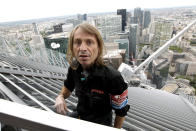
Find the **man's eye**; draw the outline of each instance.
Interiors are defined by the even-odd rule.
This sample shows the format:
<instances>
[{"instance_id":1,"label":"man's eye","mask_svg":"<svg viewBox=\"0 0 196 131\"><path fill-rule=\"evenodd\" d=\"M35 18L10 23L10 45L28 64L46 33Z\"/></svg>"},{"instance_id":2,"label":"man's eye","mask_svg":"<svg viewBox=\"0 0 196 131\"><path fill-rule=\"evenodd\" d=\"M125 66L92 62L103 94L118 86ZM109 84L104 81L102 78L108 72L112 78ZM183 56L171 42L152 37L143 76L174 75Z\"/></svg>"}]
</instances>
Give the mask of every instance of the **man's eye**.
<instances>
[{"instance_id":1,"label":"man's eye","mask_svg":"<svg viewBox=\"0 0 196 131\"><path fill-rule=\"evenodd\" d=\"M75 42L74 40L74 44L79 45L81 44L81 41L80 40L76 40Z\"/></svg>"},{"instance_id":2,"label":"man's eye","mask_svg":"<svg viewBox=\"0 0 196 131\"><path fill-rule=\"evenodd\" d=\"M91 40L87 40L87 45L91 45L93 42Z\"/></svg>"}]
</instances>

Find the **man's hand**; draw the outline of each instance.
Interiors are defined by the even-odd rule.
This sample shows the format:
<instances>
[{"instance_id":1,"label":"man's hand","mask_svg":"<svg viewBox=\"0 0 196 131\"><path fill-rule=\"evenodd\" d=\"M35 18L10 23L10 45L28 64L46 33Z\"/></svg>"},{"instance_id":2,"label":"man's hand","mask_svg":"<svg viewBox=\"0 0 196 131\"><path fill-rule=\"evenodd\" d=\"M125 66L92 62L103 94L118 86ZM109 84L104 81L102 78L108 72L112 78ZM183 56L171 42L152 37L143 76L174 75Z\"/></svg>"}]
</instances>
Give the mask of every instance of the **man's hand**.
<instances>
[{"instance_id":1,"label":"man's hand","mask_svg":"<svg viewBox=\"0 0 196 131\"><path fill-rule=\"evenodd\" d=\"M65 115L66 115L67 111L68 111L67 108L66 103L64 99L63 95L58 95L57 99L56 97L55 107L58 113Z\"/></svg>"}]
</instances>

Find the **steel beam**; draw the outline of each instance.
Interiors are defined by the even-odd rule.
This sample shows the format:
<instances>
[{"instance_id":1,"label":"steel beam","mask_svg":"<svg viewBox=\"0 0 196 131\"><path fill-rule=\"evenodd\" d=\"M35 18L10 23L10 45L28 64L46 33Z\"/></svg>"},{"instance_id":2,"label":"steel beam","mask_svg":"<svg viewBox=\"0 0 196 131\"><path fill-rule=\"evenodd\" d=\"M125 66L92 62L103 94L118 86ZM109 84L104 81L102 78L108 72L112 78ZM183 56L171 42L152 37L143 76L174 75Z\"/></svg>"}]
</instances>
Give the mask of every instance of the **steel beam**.
<instances>
[{"instance_id":1,"label":"steel beam","mask_svg":"<svg viewBox=\"0 0 196 131\"><path fill-rule=\"evenodd\" d=\"M18 86L13 82L6 77L2 74L0 72L0 77L1 77L7 81L14 87L20 91L24 94L29 98L32 100L44 109L48 111L54 112L42 103L36 99L24 90Z\"/></svg>"},{"instance_id":2,"label":"steel beam","mask_svg":"<svg viewBox=\"0 0 196 131\"><path fill-rule=\"evenodd\" d=\"M73 130L74 131L78 130L93 131L106 131L104 130L111 131L121 131L118 129L114 128L85 121L65 116L61 115L51 112L45 111L27 106L8 101L0 99L0 120L2 123L9 124L25 129L35 131L69 131Z\"/></svg>"},{"instance_id":3,"label":"steel beam","mask_svg":"<svg viewBox=\"0 0 196 131\"><path fill-rule=\"evenodd\" d=\"M52 91L40 84L36 82L35 81L28 78L24 76L22 76L32 82L40 87L44 89L52 94L57 97L58 95L58 94ZM77 105L78 104L74 103L71 101L67 99L64 100L73 106L76 107ZM68 111L73 112L71 110Z\"/></svg>"},{"instance_id":4,"label":"steel beam","mask_svg":"<svg viewBox=\"0 0 196 131\"><path fill-rule=\"evenodd\" d=\"M54 104L55 102L56 101L52 99L43 93L32 86L22 80L16 76L12 74L10 75L12 76L22 83L24 84L31 89L38 93L42 96L46 98L46 99L50 101Z\"/></svg>"},{"instance_id":5,"label":"steel beam","mask_svg":"<svg viewBox=\"0 0 196 131\"><path fill-rule=\"evenodd\" d=\"M17 96L9 89L1 82L0 83L0 87L1 89L9 98L10 99L15 102L25 105L27 104Z\"/></svg>"}]
</instances>

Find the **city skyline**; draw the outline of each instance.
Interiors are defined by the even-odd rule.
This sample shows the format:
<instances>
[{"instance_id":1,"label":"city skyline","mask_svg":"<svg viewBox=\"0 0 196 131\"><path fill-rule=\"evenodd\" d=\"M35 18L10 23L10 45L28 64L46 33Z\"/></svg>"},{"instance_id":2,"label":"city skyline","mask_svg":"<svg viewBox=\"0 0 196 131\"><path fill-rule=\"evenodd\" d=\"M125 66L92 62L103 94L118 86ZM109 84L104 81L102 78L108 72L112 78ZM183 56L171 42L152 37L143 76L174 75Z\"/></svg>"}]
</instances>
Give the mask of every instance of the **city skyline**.
<instances>
[{"instance_id":1,"label":"city skyline","mask_svg":"<svg viewBox=\"0 0 196 131\"><path fill-rule=\"evenodd\" d=\"M10 0L5 0L7 1L2 1L1 4L0 12L5 12L0 14L0 22L7 22L25 20L32 19L36 19L50 17L69 15L88 13L96 13L109 12L113 12L117 10L118 9L126 9L130 10L135 8L137 7L141 7L142 9L157 8L166 8L175 7L190 6L194 6L196 5L196 1L194 0L172 0L174 1L168 0L160 1L154 0L147 0L149 1L142 0L132 1L128 0L118 1L120 0L107 1L101 0L93 2L89 0L85 0L81 1L77 0L68 1L60 0L55 0L48 1L44 0L40 1L36 0L32 1L32 0L27 1L23 0L12 1Z\"/></svg>"},{"instance_id":2,"label":"city skyline","mask_svg":"<svg viewBox=\"0 0 196 131\"><path fill-rule=\"evenodd\" d=\"M3 18L20 18L19 15L29 15L23 20L17 20L10 22L0 23L0 97L6 100L0 100L0 104L6 108L0 108L0 130L6 130L7 124L17 130L62 130L75 130L75 128L87 130L83 127L72 126L74 122L68 119L70 127L64 126L63 120L57 121L59 125L46 119L46 125L42 119L37 119L38 114L30 110L34 108L45 110L42 114L46 113L46 116L56 118L54 105L57 94L61 89L70 66L67 60L67 50L69 46L69 40L70 32L78 25L85 22L91 24L97 28L103 40L104 45L103 58L105 65L118 70L128 87L128 104L131 105L124 122L122 128L127 131L134 130L138 131L143 130L196 130L196 116L194 111L196 104L196 5L189 6L185 4L181 6L183 0L178 1L179 5L172 8L173 4L170 2L169 6L162 8L156 6L156 8L145 8L149 2L155 7L151 0L148 0L145 6L142 6L142 0L138 0L139 7L133 2L122 3L117 6L115 1L110 3L99 1L100 3L96 4L97 1L93 1L91 5L84 6L80 3L81 8L74 6L70 2L66 4L59 0L49 4L50 1L43 3L36 0L33 3L29 0L26 4L16 5L20 2L11 2L10 8L6 7L11 13L5 11L0 13L0 22ZM78 99L74 92L66 101L67 103L68 115L77 108ZM16 103L28 105L19 109ZM89 75L98 77L99 72L95 72ZM108 5L107 9L98 5L101 4ZM114 80L110 78L110 84L114 85ZM52 13L47 9L53 7ZM107 91L104 96L110 97ZM100 8L100 10L96 9L93 4ZM96 127L97 130L108 130L106 129L100 129ZM94 127L92 122L88 125ZM166 6L160 2L160 6ZM74 11L82 10L79 13ZM34 14L38 14L35 19ZM85 125L78 121L80 125ZM18 110L12 111L13 108ZM187 4L191 2L187 0ZM65 14L70 12L73 14ZM119 81L116 77L115 81Z\"/></svg>"}]
</instances>

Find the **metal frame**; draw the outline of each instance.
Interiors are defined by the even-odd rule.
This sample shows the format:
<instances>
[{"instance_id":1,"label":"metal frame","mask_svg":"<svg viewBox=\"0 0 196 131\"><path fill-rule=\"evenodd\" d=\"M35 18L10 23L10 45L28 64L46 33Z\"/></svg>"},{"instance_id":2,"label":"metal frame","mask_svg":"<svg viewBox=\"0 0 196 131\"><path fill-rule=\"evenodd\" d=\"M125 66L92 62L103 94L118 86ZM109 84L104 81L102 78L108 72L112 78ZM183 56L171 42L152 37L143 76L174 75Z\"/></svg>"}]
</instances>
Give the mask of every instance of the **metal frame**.
<instances>
[{"instance_id":1,"label":"metal frame","mask_svg":"<svg viewBox=\"0 0 196 131\"><path fill-rule=\"evenodd\" d=\"M42 72L39 72L37 69L37 72L34 72L34 71L30 69L25 69L24 67L24 69L17 67L10 67L0 66L0 72L3 73L9 73L21 75L33 76L42 77L49 78L62 79L62 80L66 78L64 76L60 76L51 74L50 75Z\"/></svg>"},{"instance_id":2,"label":"metal frame","mask_svg":"<svg viewBox=\"0 0 196 131\"><path fill-rule=\"evenodd\" d=\"M33 83L43 89L48 93L50 93L50 95L52 95L57 96L58 94L50 90L44 86L43 86L35 81L36 80L33 80L23 75L23 77L29 81L33 82Z\"/></svg>"},{"instance_id":3,"label":"metal frame","mask_svg":"<svg viewBox=\"0 0 196 131\"><path fill-rule=\"evenodd\" d=\"M10 90L1 82L0 83L0 88L5 94L5 95L9 97L9 99L10 99L15 102L26 105L26 103L17 96Z\"/></svg>"},{"instance_id":4,"label":"metal frame","mask_svg":"<svg viewBox=\"0 0 196 131\"><path fill-rule=\"evenodd\" d=\"M53 111L47 107L42 103L36 99L24 90L18 86L13 82L7 78L7 77L0 73L0 76L7 81L17 89L27 96L29 98L39 105L44 109L51 112Z\"/></svg>"},{"instance_id":5,"label":"metal frame","mask_svg":"<svg viewBox=\"0 0 196 131\"><path fill-rule=\"evenodd\" d=\"M24 76L23 77L27 79L28 79L28 80L33 82L33 83L46 90L47 91L48 91L57 97L58 95L58 94L50 90L42 85L38 83L34 80L32 80ZM39 78L32 77L35 79L39 81L40 82L42 82L51 88L51 86L53 90L54 89L60 92L60 90L56 88L53 87L47 83L43 81L38 79ZM65 99L65 101L75 107L77 106L77 104L67 99ZM72 110L68 110L71 112L72 112ZM72 98L75 99L76 101L76 98ZM72 97L74 96L69 96Z\"/></svg>"},{"instance_id":6,"label":"metal frame","mask_svg":"<svg viewBox=\"0 0 196 131\"><path fill-rule=\"evenodd\" d=\"M22 83L29 87L31 89L38 93L42 96L47 99L53 103L55 103L55 100L52 99L46 95L35 88L22 80L16 76L12 74L10 75L12 76Z\"/></svg>"},{"instance_id":7,"label":"metal frame","mask_svg":"<svg viewBox=\"0 0 196 131\"><path fill-rule=\"evenodd\" d=\"M1 104L0 111L0 122L7 124L13 124L13 126L15 126L23 128L28 130L39 131L67 131L74 130L97 131L106 131L104 130L111 131L119 131L119 129L114 128L89 122L68 117L51 112L45 111L27 106L19 104L4 100L0 99L0 106ZM36 118L40 117L39 118L39 119Z\"/></svg>"}]
</instances>

